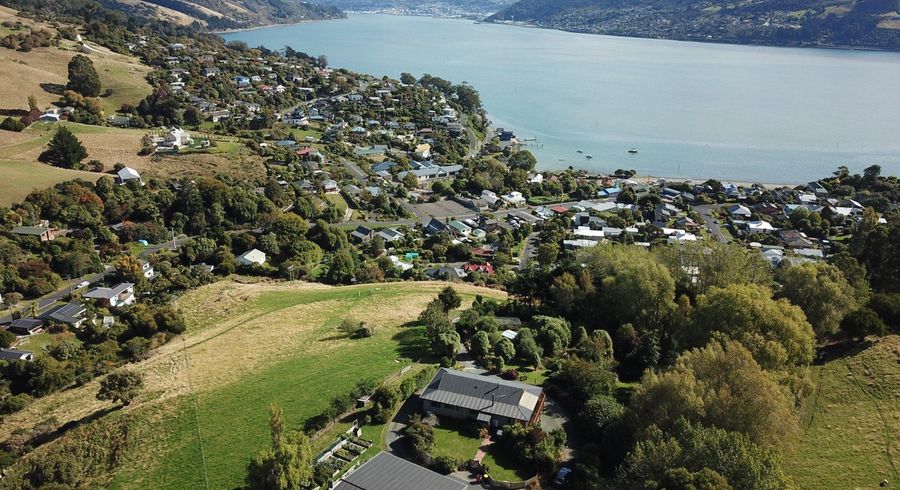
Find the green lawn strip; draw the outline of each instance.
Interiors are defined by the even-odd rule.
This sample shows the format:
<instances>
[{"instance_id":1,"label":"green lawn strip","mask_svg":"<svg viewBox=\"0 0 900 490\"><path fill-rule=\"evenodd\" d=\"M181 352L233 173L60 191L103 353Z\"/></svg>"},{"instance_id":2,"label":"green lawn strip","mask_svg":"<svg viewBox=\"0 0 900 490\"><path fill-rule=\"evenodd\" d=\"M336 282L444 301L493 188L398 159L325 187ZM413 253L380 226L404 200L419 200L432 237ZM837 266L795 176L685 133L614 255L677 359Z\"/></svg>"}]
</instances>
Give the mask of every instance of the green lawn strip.
<instances>
[{"instance_id":1,"label":"green lawn strip","mask_svg":"<svg viewBox=\"0 0 900 490\"><path fill-rule=\"evenodd\" d=\"M533 476L535 472L523 467L505 451L500 449L496 444L490 446L483 459L482 463L488 466L489 475L496 480L516 482L525 480Z\"/></svg>"},{"instance_id":2,"label":"green lawn strip","mask_svg":"<svg viewBox=\"0 0 900 490\"><path fill-rule=\"evenodd\" d=\"M474 458L478 449L481 445L481 439L474 425L474 422L469 423L457 421L447 418L443 418L438 426L434 427L434 437L435 441L434 448L432 452L434 456L442 455L451 457L458 461L463 462Z\"/></svg>"}]
</instances>

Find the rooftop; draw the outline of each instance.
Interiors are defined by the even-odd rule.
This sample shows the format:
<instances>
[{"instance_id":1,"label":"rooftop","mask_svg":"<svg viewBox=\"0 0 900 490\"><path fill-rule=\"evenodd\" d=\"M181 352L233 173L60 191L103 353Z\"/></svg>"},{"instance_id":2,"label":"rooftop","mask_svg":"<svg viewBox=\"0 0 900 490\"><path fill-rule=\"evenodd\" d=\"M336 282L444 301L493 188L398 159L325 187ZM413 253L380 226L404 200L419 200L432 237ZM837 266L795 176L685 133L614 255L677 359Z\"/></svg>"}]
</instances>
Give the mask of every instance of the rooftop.
<instances>
[{"instance_id":1,"label":"rooftop","mask_svg":"<svg viewBox=\"0 0 900 490\"><path fill-rule=\"evenodd\" d=\"M526 421L531 419L542 391L539 387L502 379L495 376L484 376L443 368L438 371L421 396L422 399L474 410L485 413Z\"/></svg>"},{"instance_id":2,"label":"rooftop","mask_svg":"<svg viewBox=\"0 0 900 490\"><path fill-rule=\"evenodd\" d=\"M462 490L467 488L466 484L449 478L393 455L381 452L355 470L349 472L343 476L336 486L335 490Z\"/></svg>"}]
</instances>

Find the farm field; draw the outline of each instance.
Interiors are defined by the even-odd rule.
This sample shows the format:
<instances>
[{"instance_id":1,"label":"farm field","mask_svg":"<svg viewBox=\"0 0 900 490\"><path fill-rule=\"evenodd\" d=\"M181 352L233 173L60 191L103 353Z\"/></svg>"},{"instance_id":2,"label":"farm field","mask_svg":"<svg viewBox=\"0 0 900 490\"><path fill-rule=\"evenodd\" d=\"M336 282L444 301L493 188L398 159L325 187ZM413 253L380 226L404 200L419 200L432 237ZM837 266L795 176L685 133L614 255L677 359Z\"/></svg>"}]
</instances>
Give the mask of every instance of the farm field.
<instances>
[{"instance_id":1,"label":"farm field","mask_svg":"<svg viewBox=\"0 0 900 490\"><path fill-rule=\"evenodd\" d=\"M225 488L233 488L242 484L248 460L259 450L268 445L267 408L272 401L283 407L288 428L295 428L324 409L332 396L348 392L359 379L384 379L417 360L423 351L422 328L406 326L446 284L436 282L378 284L342 287L307 284L266 283L244 284L233 281L222 281L188 293L177 302L189 322L184 339L176 339L157 350L153 358L131 367L144 373L147 387L140 399L126 410L117 410L99 419L101 424L129 418L130 447L120 466L96 483L114 488ZM39 413L41 419L54 417L59 425L101 414L109 405L95 400L97 381L76 389L54 394L5 419L0 431L1 440L18 428L30 428ZM335 329L344 317L366 321L377 330L369 339L347 339ZM455 286L467 304L478 294L500 298L502 292L463 285ZM52 448L53 443L35 452L35 457Z\"/></svg>"},{"instance_id":2,"label":"farm field","mask_svg":"<svg viewBox=\"0 0 900 490\"><path fill-rule=\"evenodd\" d=\"M60 182L81 178L85 180L96 181L102 174L91 172L62 169L38 162L14 161L0 159L0 206L8 206L15 202L21 202L31 191L50 187Z\"/></svg>"},{"instance_id":3,"label":"farm field","mask_svg":"<svg viewBox=\"0 0 900 490\"><path fill-rule=\"evenodd\" d=\"M817 384L816 390L805 403L802 423L803 435L794 452L785 457L785 468L800 488L841 488L872 489L879 488L882 480L889 481L887 488L898 488L900 477L900 386L900 336L894 335L885 337L867 349L814 367L813 378Z\"/></svg>"}]
</instances>

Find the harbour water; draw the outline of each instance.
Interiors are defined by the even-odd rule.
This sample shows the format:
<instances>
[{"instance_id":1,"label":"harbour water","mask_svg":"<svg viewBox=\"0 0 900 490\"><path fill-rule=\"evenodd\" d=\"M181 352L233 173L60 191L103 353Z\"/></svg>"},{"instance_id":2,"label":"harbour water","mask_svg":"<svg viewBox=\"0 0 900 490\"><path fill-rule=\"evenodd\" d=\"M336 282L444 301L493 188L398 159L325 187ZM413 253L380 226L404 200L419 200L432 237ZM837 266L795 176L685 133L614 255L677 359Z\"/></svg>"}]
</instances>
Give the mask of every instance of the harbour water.
<instances>
[{"instance_id":1,"label":"harbour water","mask_svg":"<svg viewBox=\"0 0 900 490\"><path fill-rule=\"evenodd\" d=\"M843 164L855 173L872 164L881 164L884 174L900 174L900 53L744 46L612 37L501 25L479 24L467 20L381 15L352 15L349 19L273 27L223 34L223 38L276 49L286 46L315 55L327 55L330 65L378 75L431 74L459 83L465 81L477 88L494 125L513 130L520 138L536 138L529 148L537 155L540 168L551 169L571 166L609 172L619 168L634 169L643 175L731 179L764 182L801 182L827 175Z\"/></svg>"}]
</instances>

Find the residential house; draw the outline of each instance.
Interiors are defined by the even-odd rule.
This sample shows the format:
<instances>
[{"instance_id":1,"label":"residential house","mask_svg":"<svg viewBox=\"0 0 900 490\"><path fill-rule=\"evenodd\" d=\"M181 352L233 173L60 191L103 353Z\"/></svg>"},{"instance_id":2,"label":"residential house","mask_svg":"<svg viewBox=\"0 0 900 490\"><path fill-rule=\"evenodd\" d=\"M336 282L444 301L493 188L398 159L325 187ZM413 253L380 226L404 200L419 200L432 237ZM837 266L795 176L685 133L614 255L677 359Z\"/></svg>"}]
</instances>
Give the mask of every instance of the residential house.
<instances>
[{"instance_id":1,"label":"residential house","mask_svg":"<svg viewBox=\"0 0 900 490\"><path fill-rule=\"evenodd\" d=\"M390 228L386 228L381 230L376 234L387 244L392 244L397 241L402 239L405 235L396 229Z\"/></svg>"},{"instance_id":2,"label":"residential house","mask_svg":"<svg viewBox=\"0 0 900 490\"><path fill-rule=\"evenodd\" d=\"M8 331L17 335L33 335L42 332L44 329L45 324L43 320L38 318L21 318L13 321L10 325L6 327Z\"/></svg>"},{"instance_id":3,"label":"residential house","mask_svg":"<svg viewBox=\"0 0 900 490\"><path fill-rule=\"evenodd\" d=\"M339 193L339 188L337 182L331 179L327 179L322 182L321 186L324 193Z\"/></svg>"},{"instance_id":4,"label":"residential house","mask_svg":"<svg viewBox=\"0 0 900 490\"><path fill-rule=\"evenodd\" d=\"M483 189L481 195L481 199L487 202L490 206L494 206L499 200L499 198L496 193L487 189Z\"/></svg>"},{"instance_id":5,"label":"residential house","mask_svg":"<svg viewBox=\"0 0 900 490\"><path fill-rule=\"evenodd\" d=\"M38 238L40 242L46 242L54 240L56 237L61 235L60 230L52 228L45 224L38 226L21 226L13 228L10 233L18 235L33 236Z\"/></svg>"},{"instance_id":6,"label":"residential house","mask_svg":"<svg viewBox=\"0 0 900 490\"><path fill-rule=\"evenodd\" d=\"M111 288L103 287L95 288L84 295L85 298L96 299L102 306L109 307L117 307L130 305L135 303L134 284L130 283L121 283Z\"/></svg>"},{"instance_id":7,"label":"residential house","mask_svg":"<svg viewBox=\"0 0 900 490\"><path fill-rule=\"evenodd\" d=\"M739 204L735 204L728 207L727 211L732 217L737 218L747 218L752 215L752 211L747 207L743 205Z\"/></svg>"},{"instance_id":8,"label":"residential house","mask_svg":"<svg viewBox=\"0 0 900 490\"><path fill-rule=\"evenodd\" d=\"M477 272L489 275L491 275L495 272L492 264L478 264L470 263L464 265L463 269L466 273Z\"/></svg>"},{"instance_id":9,"label":"residential house","mask_svg":"<svg viewBox=\"0 0 900 490\"><path fill-rule=\"evenodd\" d=\"M153 279L155 276L155 272L152 265L147 261L141 260L142 275L148 279Z\"/></svg>"},{"instance_id":10,"label":"residential house","mask_svg":"<svg viewBox=\"0 0 900 490\"><path fill-rule=\"evenodd\" d=\"M462 238L467 237L472 232L472 228L465 224L457 220L453 220L448 223L449 230L456 236Z\"/></svg>"},{"instance_id":11,"label":"residential house","mask_svg":"<svg viewBox=\"0 0 900 490\"><path fill-rule=\"evenodd\" d=\"M518 382L505 380L495 376L486 376L448 369L442 367L424 390L421 397L424 412L461 420L471 420L486 424L492 428L499 428L506 425L519 424L530 425L539 421L545 398L542 388Z\"/></svg>"},{"instance_id":12,"label":"residential house","mask_svg":"<svg viewBox=\"0 0 900 490\"><path fill-rule=\"evenodd\" d=\"M263 265L266 261L266 254L259 250L255 248L242 254L236 258L238 264L248 266L259 265Z\"/></svg>"},{"instance_id":13,"label":"residential house","mask_svg":"<svg viewBox=\"0 0 900 490\"><path fill-rule=\"evenodd\" d=\"M367 241L373 238L374 234L373 230L367 227L360 225L355 230L350 233L350 239L357 243L362 243Z\"/></svg>"},{"instance_id":14,"label":"residential house","mask_svg":"<svg viewBox=\"0 0 900 490\"><path fill-rule=\"evenodd\" d=\"M807 238L807 236L801 232L793 229L787 229L779 231L779 236L787 248L796 249L813 248L813 242Z\"/></svg>"},{"instance_id":15,"label":"residential house","mask_svg":"<svg viewBox=\"0 0 900 490\"><path fill-rule=\"evenodd\" d=\"M85 319L86 307L82 304L78 302L70 302L54 310L47 315L50 319L67 324L75 328L80 328Z\"/></svg>"},{"instance_id":16,"label":"residential house","mask_svg":"<svg viewBox=\"0 0 900 490\"><path fill-rule=\"evenodd\" d=\"M380 452L359 467L353 467L342 476L331 489L336 490L464 490L470 487L462 482L440 474L419 465L385 452Z\"/></svg>"},{"instance_id":17,"label":"residential house","mask_svg":"<svg viewBox=\"0 0 900 490\"><path fill-rule=\"evenodd\" d=\"M447 230L447 225L443 222L442 222L437 219L433 218L425 225L424 230L425 234L431 236L442 232Z\"/></svg>"},{"instance_id":18,"label":"residential house","mask_svg":"<svg viewBox=\"0 0 900 490\"><path fill-rule=\"evenodd\" d=\"M31 361L35 358L33 352L23 350L8 348L0 348L0 360L5 361L15 361L19 360L26 361Z\"/></svg>"},{"instance_id":19,"label":"residential house","mask_svg":"<svg viewBox=\"0 0 900 490\"><path fill-rule=\"evenodd\" d=\"M508 194L501 196L502 200L512 206L520 206L525 204L526 200L523 196L520 191L513 191Z\"/></svg>"}]
</instances>

